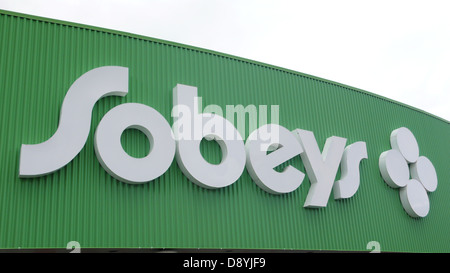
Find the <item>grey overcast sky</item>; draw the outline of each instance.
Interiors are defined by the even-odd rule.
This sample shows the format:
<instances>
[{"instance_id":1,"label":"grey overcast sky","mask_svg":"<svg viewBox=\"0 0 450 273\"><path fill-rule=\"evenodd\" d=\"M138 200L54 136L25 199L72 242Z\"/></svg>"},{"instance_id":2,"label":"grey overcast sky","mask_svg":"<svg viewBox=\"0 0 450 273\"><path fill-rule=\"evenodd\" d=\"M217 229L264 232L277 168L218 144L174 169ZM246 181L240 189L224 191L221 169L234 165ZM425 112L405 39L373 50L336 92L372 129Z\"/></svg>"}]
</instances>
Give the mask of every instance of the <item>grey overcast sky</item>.
<instances>
[{"instance_id":1,"label":"grey overcast sky","mask_svg":"<svg viewBox=\"0 0 450 273\"><path fill-rule=\"evenodd\" d=\"M348 0L331 1L325 0L307 1L279 0L90 0L0 0L0 9L113 29L176 42L213 50L286 68L349 85L399 101L450 121L450 1L425 0L421 1L403 0L352 1Z\"/></svg>"}]
</instances>

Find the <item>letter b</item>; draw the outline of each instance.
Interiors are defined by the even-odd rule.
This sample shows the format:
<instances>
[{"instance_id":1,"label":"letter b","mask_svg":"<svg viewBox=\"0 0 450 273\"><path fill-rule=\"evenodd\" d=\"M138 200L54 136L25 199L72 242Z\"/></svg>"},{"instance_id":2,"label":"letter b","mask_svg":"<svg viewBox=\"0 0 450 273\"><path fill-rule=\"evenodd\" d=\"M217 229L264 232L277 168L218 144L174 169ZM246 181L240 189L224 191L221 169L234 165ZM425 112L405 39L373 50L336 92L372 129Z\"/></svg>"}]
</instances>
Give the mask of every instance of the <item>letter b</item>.
<instances>
[{"instance_id":1,"label":"letter b","mask_svg":"<svg viewBox=\"0 0 450 273\"><path fill-rule=\"evenodd\" d=\"M244 144L242 138L236 129L229 121L222 117L217 115L208 113L200 114L198 107L197 87L178 84L173 90L174 109L172 113L174 121L173 128L177 146L176 153L177 163L184 174L188 177L190 181L200 186L210 189L225 187L234 183L241 175L244 169L246 156ZM200 152L200 143L203 138L215 139L221 148L223 157L221 163L216 165L211 164L204 159ZM227 136L233 136L233 139L227 139ZM212 126L203 126L205 123Z\"/></svg>"}]
</instances>

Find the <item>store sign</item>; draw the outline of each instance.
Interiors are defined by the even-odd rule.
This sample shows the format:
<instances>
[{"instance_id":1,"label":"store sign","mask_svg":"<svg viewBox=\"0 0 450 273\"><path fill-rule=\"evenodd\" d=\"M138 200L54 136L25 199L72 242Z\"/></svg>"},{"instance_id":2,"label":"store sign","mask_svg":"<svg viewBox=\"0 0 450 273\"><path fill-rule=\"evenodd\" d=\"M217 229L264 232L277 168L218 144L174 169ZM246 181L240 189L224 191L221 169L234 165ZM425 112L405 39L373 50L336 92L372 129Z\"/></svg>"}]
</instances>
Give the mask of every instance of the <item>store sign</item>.
<instances>
[{"instance_id":1,"label":"store sign","mask_svg":"<svg viewBox=\"0 0 450 273\"><path fill-rule=\"evenodd\" d=\"M96 130L94 140L95 153L103 168L113 177L123 182L135 184L146 183L159 177L167 171L175 157L180 168L190 181L204 188L215 189L226 187L237 181L246 167L255 184L271 194L289 193L297 189L304 179L305 174L292 166L286 167L281 173L273 168L300 154L311 184L304 207L315 208L326 207L331 191L336 199L350 198L357 192L360 182L359 166L362 159L368 159L366 143L361 141L347 145L347 140L342 137L332 136L327 139L322 153L319 148L313 132L301 129L291 131L276 123L262 125L251 133L245 142L234 124L219 114L200 112L197 87L178 84L173 88L173 126L169 125L166 119L152 107L137 103L126 103L115 107L105 114ZM19 177L37 177L54 172L68 164L83 148L89 135L92 109L99 99L106 96L125 96L128 92L128 68L115 66L104 66L89 71L76 80L69 89L63 101L58 129L52 137L43 143L32 145L23 144L21 149ZM401 128L393 132L391 139L392 150L381 154L379 167L382 175L387 184L394 188L400 187L401 201L407 213L413 217L424 217L428 213L429 203L426 191L434 191L437 186L437 177L433 165L425 156L418 157L418 147L412 134L407 128ZM150 143L151 151L144 158L134 158L124 151L120 141L122 133L129 128L138 129L146 135ZM222 161L218 164L211 164L204 159L200 151L200 143L203 138L216 141L222 149ZM336 173L341 168L341 180L335 181Z\"/></svg>"},{"instance_id":2,"label":"store sign","mask_svg":"<svg viewBox=\"0 0 450 273\"><path fill-rule=\"evenodd\" d=\"M424 156L419 156L419 146L413 134L409 129L403 127L392 131L390 139L392 149L384 152L380 155L379 162L380 171L385 182L393 188L400 188L400 196L401 202L406 212L413 217L425 217L429 211L430 205L427 193L436 191L438 181L436 172L434 167L430 160Z\"/></svg>"}]
</instances>

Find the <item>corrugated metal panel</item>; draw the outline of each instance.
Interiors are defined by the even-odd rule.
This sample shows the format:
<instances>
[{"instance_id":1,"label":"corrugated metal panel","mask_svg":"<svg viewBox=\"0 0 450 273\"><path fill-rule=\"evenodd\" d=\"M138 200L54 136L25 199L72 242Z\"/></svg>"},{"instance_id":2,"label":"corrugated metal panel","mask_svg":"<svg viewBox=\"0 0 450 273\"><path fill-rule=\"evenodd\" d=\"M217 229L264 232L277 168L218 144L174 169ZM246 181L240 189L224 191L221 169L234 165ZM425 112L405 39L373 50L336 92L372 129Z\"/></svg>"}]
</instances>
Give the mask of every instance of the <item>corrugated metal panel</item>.
<instances>
[{"instance_id":1,"label":"corrugated metal panel","mask_svg":"<svg viewBox=\"0 0 450 273\"><path fill-rule=\"evenodd\" d=\"M450 202L450 177L448 153L450 149L450 127L448 122L399 103L353 88L299 73L223 54L143 37L0 11L0 152L0 248L65 248L68 241L78 241L82 248L205 248L365 250L368 241L379 241L383 251L450 252ZM266 193L254 184L246 170L235 184L219 190L205 190L188 181L174 161L166 174L146 185L130 185L117 181L107 174L96 159L93 146L93 134L100 120L109 109L124 102L139 102L153 107L171 123L172 89L178 83L197 86L204 105L216 104L225 109L225 105L280 105L280 124L291 130L299 128L313 131L321 149L327 137L334 135L348 138L348 144L358 141L367 141L369 159L361 162L361 186L356 195L349 200L335 201L331 196L326 209L304 209L303 205L310 186L307 177L295 192L277 196ZM83 150L70 164L51 175L30 179L18 179L19 152L21 144L39 143L49 138L56 131L61 103L72 82L90 69L107 65L127 66L130 74L129 93L125 98L109 97L101 99L93 110L91 132ZM378 170L378 157L384 151L390 149L389 138L391 131L402 126L412 129L418 141L421 155L429 157L435 166L439 179L438 191L429 194L432 209L425 219L412 219L403 210L397 190L391 189L383 181ZM123 137L123 145L131 154L142 155L142 149L148 149L148 145L138 133L131 131ZM212 142L201 146L205 157L217 160L216 148ZM303 161L298 157L287 162L304 172Z\"/></svg>"}]
</instances>

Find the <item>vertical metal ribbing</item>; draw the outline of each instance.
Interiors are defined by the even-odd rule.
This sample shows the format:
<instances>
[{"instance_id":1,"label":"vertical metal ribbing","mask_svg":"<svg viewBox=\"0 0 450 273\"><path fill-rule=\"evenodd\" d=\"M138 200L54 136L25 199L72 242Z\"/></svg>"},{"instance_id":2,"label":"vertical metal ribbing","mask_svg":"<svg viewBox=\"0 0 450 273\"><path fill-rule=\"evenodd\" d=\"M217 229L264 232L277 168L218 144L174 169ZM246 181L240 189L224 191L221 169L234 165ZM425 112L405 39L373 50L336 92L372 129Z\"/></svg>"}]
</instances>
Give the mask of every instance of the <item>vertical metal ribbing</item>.
<instances>
[{"instance_id":1,"label":"vertical metal ribbing","mask_svg":"<svg viewBox=\"0 0 450 273\"><path fill-rule=\"evenodd\" d=\"M450 194L448 159L450 129L448 123L394 102L357 90L324 80L242 59L183 46L80 26L15 16L0 12L0 152L0 248L64 248L69 241L78 240L82 247L227 248L252 248L350 250L364 251L368 241L378 240L385 251L448 252L448 228L450 221L446 197ZM280 104L280 124L291 130L299 128L313 131L321 150L327 137L334 135L348 138L348 145L359 140L367 143L369 158L361 163L361 185L356 195L348 200L336 201L331 197L326 208L306 210L303 205L310 186L308 176L296 191L279 197L268 194L254 184L246 170L236 183L224 189L206 190L190 182L181 172L175 160L166 174L145 185L128 185L114 179L100 167L93 150L93 137L96 127L105 113L120 103L137 102L156 108L171 125L172 89L176 83L198 86L204 103L220 105L225 112L226 104L263 105ZM85 147L71 163L51 175L32 179L18 179L17 174L20 145L42 142L49 138L57 128L61 104L67 90L76 78L88 70L101 65L120 65L129 67L130 93L124 98L104 97L94 107L90 134ZM432 209L425 219L412 219L402 210L397 189L391 189L383 182L378 169L378 158L381 152L390 149L389 136L392 130L402 126L410 128L417 138L421 153L431 159L438 173L439 183L437 191L429 194ZM138 153L145 146L138 137L131 135L125 146ZM207 158L216 157L213 146L209 144L204 151ZM304 172L303 162L298 158L288 162ZM247 124L246 137L250 133Z\"/></svg>"}]
</instances>

